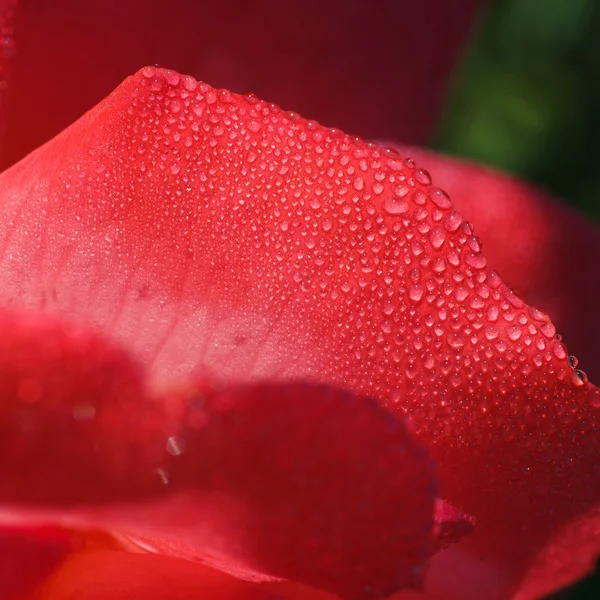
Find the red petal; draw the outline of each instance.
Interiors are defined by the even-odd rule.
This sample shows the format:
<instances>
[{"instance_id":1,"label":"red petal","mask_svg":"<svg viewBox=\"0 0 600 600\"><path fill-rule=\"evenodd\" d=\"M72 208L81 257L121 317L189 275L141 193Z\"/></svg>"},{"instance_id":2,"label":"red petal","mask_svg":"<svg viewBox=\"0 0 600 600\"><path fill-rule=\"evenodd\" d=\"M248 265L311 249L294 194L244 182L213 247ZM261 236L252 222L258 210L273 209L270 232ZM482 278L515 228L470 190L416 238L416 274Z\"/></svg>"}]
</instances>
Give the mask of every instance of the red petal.
<instances>
[{"instance_id":1,"label":"red petal","mask_svg":"<svg viewBox=\"0 0 600 600\"><path fill-rule=\"evenodd\" d=\"M7 522L50 522L74 527L97 528L120 531L159 552L212 563L222 569L252 579L290 579L352 598L377 598L420 582L422 568L432 549L434 484L432 468L422 449L412 442L401 423L392 418L377 402L327 388L304 385L265 385L214 392L209 388L159 400L146 397L137 371L126 357L97 337L53 322L14 313L2 319L0 346L0 456L4 465L0 482L1 519ZM146 500L138 504L124 503L138 498Z\"/></svg>"},{"instance_id":2,"label":"red petal","mask_svg":"<svg viewBox=\"0 0 600 600\"><path fill-rule=\"evenodd\" d=\"M409 413L416 429L441 465L443 495L478 518L478 533L470 538L475 553L506 568L509 583L518 579L555 529L590 509L599 495L597 389L579 378L546 315L528 307L488 269L471 226L454 211L447 194L430 185L429 175L395 154L308 122L262 102L218 91L171 71L147 69L128 80L98 108L0 178L4 259L0 275L3 297L24 305L42 306L100 326L123 342L152 369L154 386L188 375L218 376L231 382L302 377L377 396L387 407Z\"/></svg>"},{"instance_id":3,"label":"red petal","mask_svg":"<svg viewBox=\"0 0 600 600\"><path fill-rule=\"evenodd\" d=\"M503 278L522 293L528 301L548 313L591 379L600 379L600 346L592 332L600 331L600 315L596 300L600 294L600 278L593 276L600 261L600 236L595 226L542 191L508 176L470 163L438 155L433 152L399 146L399 150L410 155L428 165L435 177L435 183L448 191L457 207L463 215L476 223L478 233L485 244L485 252L488 259L499 271Z\"/></svg>"},{"instance_id":4,"label":"red petal","mask_svg":"<svg viewBox=\"0 0 600 600\"><path fill-rule=\"evenodd\" d=\"M22 600L34 591L71 550L70 536L63 531L55 529L36 528L23 530L0 529L0 597L4 600Z\"/></svg>"},{"instance_id":5,"label":"red petal","mask_svg":"<svg viewBox=\"0 0 600 600\"><path fill-rule=\"evenodd\" d=\"M6 83L8 63L13 54L14 48L13 41L15 9L17 5L17 0L0 0L0 30L2 37L2 41L0 44L0 91L3 91Z\"/></svg>"},{"instance_id":6,"label":"red petal","mask_svg":"<svg viewBox=\"0 0 600 600\"><path fill-rule=\"evenodd\" d=\"M135 554L113 551L101 551L73 554L49 580L34 600L80 600L84 598L91 600L171 600L175 598L205 600L279 600L279 596L206 567L184 561L151 555Z\"/></svg>"},{"instance_id":7,"label":"red petal","mask_svg":"<svg viewBox=\"0 0 600 600\"><path fill-rule=\"evenodd\" d=\"M325 7L320 0L265 0L221 2L217 0L170 0L167 7L163 0L105 2L97 0L41 0L23 3L19 23L14 77L15 85L7 140L6 166L49 139L112 91L125 77L145 64L167 65L241 93L252 92L324 122L372 136L393 135L416 143L426 138L443 99L449 75L482 0L463 0L459 5L442 0L422 0L418 2L379 0L377 6L357 0L330 0ZM44 89L43 109L40 109L39 89Z\"/></svg>"},{"instance_id":8,"label":"red petal","mask_svg":"<svg viewBox=\"0 0 600 600\"><path fill-rule=\"evenodd\" d=\"M13 41L15 11L17 4L17 0L0 0L0 162L4 151L3 147L4 129L6 125L5 118L5 91L8 84L8 67L14 53L14 39Z\"/></svg>"},{"instance_id":9,"label":"red petal","mask_svg":"<svg viewBox=\"0 0 600 600\"><path fill-rule=\"evenodd\" d=\"M596 505L590 512L564 527L555 534L548 545L539 553L520 585L516 600L528 600L532 598L539 598L557 589L565 587L575 580L593 571L595 562L594 558L600 556L600 506Z\"/></svg>"}]
</instances>

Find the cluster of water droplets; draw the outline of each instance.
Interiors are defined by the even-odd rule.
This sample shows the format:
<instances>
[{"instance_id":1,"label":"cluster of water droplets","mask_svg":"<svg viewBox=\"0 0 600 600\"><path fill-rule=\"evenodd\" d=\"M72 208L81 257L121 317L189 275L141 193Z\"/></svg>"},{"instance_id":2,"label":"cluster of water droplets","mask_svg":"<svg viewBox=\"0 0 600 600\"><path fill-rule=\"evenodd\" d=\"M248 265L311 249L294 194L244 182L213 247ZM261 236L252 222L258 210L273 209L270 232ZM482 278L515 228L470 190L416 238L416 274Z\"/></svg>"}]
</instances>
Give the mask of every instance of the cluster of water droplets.
<instances>
[{"instance_id":1,"label":"cluster of water droplets","mask_svg":"<svg viewBox=\"0 0 600 600\"><path fill-rule=\"evenodd\" d=\"M576 400L575 388L587 388L587 378L570 356L547 315L526 305L487 265L478 236L456 210L446 192L434 186L429 173L391 149L383 149L307 120L251 96L241 97L169 71L146 68L136 83L129 112L129 131L118 154L134 175L137 196L149 198L144 210L152 216L153 235L178 247L176 259L166 253L154 259L167 278L180 271L180 256L199 265L198 274L210 271L211 293L225 309L240 306L239 289L277 322L283 343L293 347L299 333L287 325L302 322L324 356L314 369L316 378L353 387L397 403L425 426L430 417L443 415L460 428L489 412L504 416L533 409L522 402L530 390L541 390L537 410L546 411L559 400L565 414ZM144 191L158 186L164 195L158 199ZM590 402L598 406L596 391L589 391ZM252 339L251 330L241 337Z\"/></svg>"}]
</instances>

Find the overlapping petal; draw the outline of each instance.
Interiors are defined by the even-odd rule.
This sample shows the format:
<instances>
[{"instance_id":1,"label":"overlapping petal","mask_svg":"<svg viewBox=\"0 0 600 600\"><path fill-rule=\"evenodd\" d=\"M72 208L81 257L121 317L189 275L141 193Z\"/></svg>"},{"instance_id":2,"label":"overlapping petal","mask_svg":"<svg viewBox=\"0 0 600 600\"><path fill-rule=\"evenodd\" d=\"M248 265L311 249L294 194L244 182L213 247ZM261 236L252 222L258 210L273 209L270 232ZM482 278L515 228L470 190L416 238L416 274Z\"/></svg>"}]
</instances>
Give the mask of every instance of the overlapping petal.
<instances>
[{"instance_id":1,"label":"overlapping petal","mask_svg":"<svg viewBox=\"0 0 600 600\"><path fill-rule=\"evenodd\" d=\"M482 590L486 597L506 597L556 530L593 509L599 491L596 391L568 361L567 352L546 315L524 303L489 269L471 225L456 212L446 192L432 186L429 174L398 155L302 119L256 99L240 97L168 71L148 68L131 78L95 110L0 177L2 252L0 283L3 300L21 307L40 307L95 326L119 341L149 369L153 393L180 380L205 378L230 384L299 378L344 387L373 396L392 411L409 415L415 430L440 463L443 496L477 516L478 526L469 553L504 570L504 589Z\"/></svg>"},{"instance_id":2,"label":"overlapping petal","mask_svg":"<svg viewBox=\"0 0 600 600\"><path fill-rule=\"evenodd\" d=\"M0 521L13 525L50 524L72 529L115 531L156 552L207 563L249 580L293 580L336 593L343 598L378 598L421 583L424 564L434 549L434 504L436 489L433 467L422 448L412 441L404 426L376 403L339 390L302 384L267 384L216 390L207 384L155 398L146 393L142 371L122 352L95 335L40 315L7 314L1 317L3 335L0 345L0 451L3 467L0 477ZM459 518L442 513L437 518L456 530Z\"/></svg>"},{"instance_id":3,"label":"overlapping petal","mask_svg":"<svg viewBox=\"0 0 600 600\"><path fill-rule=\"evenodd\" d=\"M56 528L39 528L0 529L0 596L5 600L22 600L34 593L38 585L49 575L71 550L70 536L65 532Z\"/></svg>"}]
</instances>

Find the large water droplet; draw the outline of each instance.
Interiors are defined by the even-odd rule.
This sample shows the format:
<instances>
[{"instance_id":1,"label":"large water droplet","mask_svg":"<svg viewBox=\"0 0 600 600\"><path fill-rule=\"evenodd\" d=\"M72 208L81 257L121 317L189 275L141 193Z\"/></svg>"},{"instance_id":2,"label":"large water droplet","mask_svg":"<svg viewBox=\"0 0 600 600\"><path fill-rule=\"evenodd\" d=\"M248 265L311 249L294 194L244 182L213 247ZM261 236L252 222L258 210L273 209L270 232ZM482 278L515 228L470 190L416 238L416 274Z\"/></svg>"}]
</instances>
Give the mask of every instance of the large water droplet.
<instances>
[{"instance_id":1,"label":"large water droplet","mask_svg":"<svg viewBox=\"0 0 600 600\"><path fill-rule=\"evenodd\" d=\"M409 211L409 204L405 199L401 198L390 197L385 200L383 206L384 210L390 214L395 215L403 214Z\"/></svg>"},{"instance_id":2,"label":"large water droplet","mask_svg":"<svg viewBox=\"0 0 600 600\"><path fill-rule=\"evenodd\" d=\"M439 188L431 188L429 191L429 197L434 204L440 208L444 209L448 209L452 207L452 203L449 197L445 191Z\"/></svg>"},{"instance_id":3,"label":"large water droplet","mask_svg":"<svg viewBox=\"0 0 600 600\"><path fill-rule=\"evenodd\" d=\"M442 228L438 226L433 228L430 232L429 235L431 245L436 249L439 249L443 244L445 240L446 236Z\"/></svg>"},{"instance_id":4,"label":"large water droplet","mask_svg":"<svg viewBox=\"0 0 600 600\"><path fill-rule=\"evenodd\" d=\"M410 299L414 302L418 302L422 299L424 292L424 287L420 284L411 284L408 289L408 295Z\"/></svg>"},{"instance_id":5,"label":"large water droplet","mask_svg":"<svg viewBox=\"0 0 600 600\"><path fill-rule=\"evenodd\" d=\"M452 232L457 231L460 226L462 222L462 218L459 213L455 211L451 211L445 216L443 220L443 224L447 231Z\"/></svg>"}]
</instances>

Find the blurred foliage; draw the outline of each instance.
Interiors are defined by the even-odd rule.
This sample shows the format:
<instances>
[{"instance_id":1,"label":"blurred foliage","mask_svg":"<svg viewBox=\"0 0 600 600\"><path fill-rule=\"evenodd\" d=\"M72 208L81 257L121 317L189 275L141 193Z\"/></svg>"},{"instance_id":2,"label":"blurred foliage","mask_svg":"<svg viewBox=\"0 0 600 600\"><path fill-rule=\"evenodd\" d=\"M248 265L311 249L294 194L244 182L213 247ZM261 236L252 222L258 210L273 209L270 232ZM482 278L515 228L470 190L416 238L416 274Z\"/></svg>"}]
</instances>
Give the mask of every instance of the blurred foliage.
<instances>
[{"instance_id":1,"label":"blurred foliage","mask_svg":"<svg viewBox=\"0 0 600 600\"><path fill-rule=\"evenodd\" d=\"M491 0L483 11L451 91L445 115L432 144L440 151L461 156L505 170L538 184L600 221L600 2L596 0ZM568 589L551 596L548 600L596 600L600 598L600 568L596 574Z\"/></svg>"},{"instance_id":2,"label":"blurred foliage","mask_svg":"<svg viewBox=\"0 0 600 600\"><path fill-rule=\"evenodd\" d=\"M491 0L484 10L456 78L445 115L432 145L439 150L473 159L516 174L545 188L600 220L600 73L600 3L596 0Z\"/></svg>"}]
</instances>

